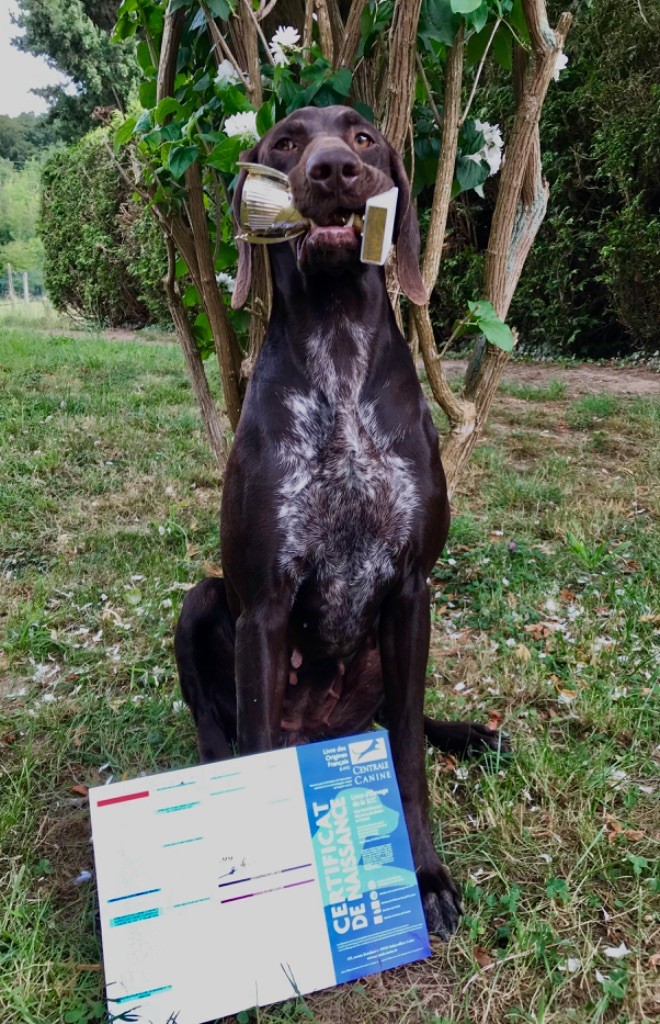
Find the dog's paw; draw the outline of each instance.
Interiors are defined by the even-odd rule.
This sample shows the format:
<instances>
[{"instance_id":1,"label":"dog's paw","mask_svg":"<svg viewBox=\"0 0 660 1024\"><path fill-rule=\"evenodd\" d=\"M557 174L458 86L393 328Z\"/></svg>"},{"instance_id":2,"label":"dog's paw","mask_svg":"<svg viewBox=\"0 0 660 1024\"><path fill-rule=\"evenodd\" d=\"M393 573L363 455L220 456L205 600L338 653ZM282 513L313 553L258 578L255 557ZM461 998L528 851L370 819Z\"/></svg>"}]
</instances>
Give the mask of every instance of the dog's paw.
<instances>
[{"instance_id":1,"label":"dog's paw","mask_svg":"<svg viewBox=\"0 0 660 1024\"><path fill-rule=\"evenodd\" d=\"M465 743L464 750L469 754L481 754L490 752L510 755L512 751L512 746L507 734L477 722L459 722L455 724L464 728L465 732Z\"/></svg>"},{"instance_id":2,"label":"dog's paw","mask_svg":"<svg viewBox=\"0 0 660 1024\"><path fill-rule=\"evenodd\" d=\"M439 936L443 941L447 941L456 930L462 909L459 892L447 870L439 863L433 871L419 871L418 878L427 927L430 933Z\"/></svg>"},{"instance_id":3,"label":"dog's paw","mask_svg":"<svg viewBox=\"0 0 660 1024\"><path fill-rule=\"evenodd\" d=\"M467 721L441 721L425 718L424 723L425 734L431 744L444 752L460 757L490 753L497 753L507 755L512 754L512 748L507 735L480 723Z\"/></svg>"}]
</instances>

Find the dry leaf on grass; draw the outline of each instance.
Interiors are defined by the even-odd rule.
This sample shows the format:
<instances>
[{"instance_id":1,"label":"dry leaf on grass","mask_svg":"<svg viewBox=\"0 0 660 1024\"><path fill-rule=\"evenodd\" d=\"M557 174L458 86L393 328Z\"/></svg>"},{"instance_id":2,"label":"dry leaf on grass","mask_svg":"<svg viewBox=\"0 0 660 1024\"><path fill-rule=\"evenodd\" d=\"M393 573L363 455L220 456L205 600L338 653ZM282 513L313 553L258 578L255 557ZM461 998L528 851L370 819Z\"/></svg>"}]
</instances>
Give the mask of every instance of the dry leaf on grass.
<instances>
[{"instance_id":1,"label":"dry leaf on grass","mask_svg":"<svg viewBox=\"0 0 660 1024\"><path fill-rule=\"evenodd\" d=\"M554 627L545 622L538 622L525 625L524 630L531 635L532 639L537 640L546 638L554 631Z\"/></svg>"},{"instance_id":2,"label":"dry leaf on grass","mask_svg":"<svg viewBox=\"0 0 660 1024\"><path fill-rule=\"evenodd\" d=\"M475 946L472 951L475 959L482 970L493 966L494 961L486 948L479 946Z\"/></svg>"},{"instance_id":3,"label":"dry leaf on grass","mask_svg":"<svg viewBox=\"0 0 660 1024\"><path fill-rule=\"evenodd\" d=\"M606 812L605 815L605 820L607 824L607 836L609 844L615 842L618 837L622 836L632 841L637 841L645 838L645 833L641 830L628 828L624 828L613 816Z\"/></svg>"},{"instance_id":4,"label":"dry leaf on grass","mask_svg":"<svg viewBox=\"0 0 660 1024\"><path fill-rule=\"evenodd\" d=\"M487 728L495 730L499 729L503 720L503 716L500 712L496 711L490 711L487 723Z\"/></svg>"},{"instance_id":5,"label":"dry leaf on grass","mask_svg":"<svg viewBox=\"0 0 660 1024\"><path fill-rule=\"evenodd\" d=\"M527 662L531 659L532 655L530 649L524 644L520 643L516 648L514 653L517 659L523 662Z\"/></svg>"},{"instance_id":6,"label":"dry leaf on grass","mask_svg":"<svg viewBox=\"0 0 660 1024\"><path fill-rule=\"evenodd\" d=\"M88 796L89 791L87 786L79 784L77 784L69 788L70 793L86 797Z\"/></svg>"}]
</instances>

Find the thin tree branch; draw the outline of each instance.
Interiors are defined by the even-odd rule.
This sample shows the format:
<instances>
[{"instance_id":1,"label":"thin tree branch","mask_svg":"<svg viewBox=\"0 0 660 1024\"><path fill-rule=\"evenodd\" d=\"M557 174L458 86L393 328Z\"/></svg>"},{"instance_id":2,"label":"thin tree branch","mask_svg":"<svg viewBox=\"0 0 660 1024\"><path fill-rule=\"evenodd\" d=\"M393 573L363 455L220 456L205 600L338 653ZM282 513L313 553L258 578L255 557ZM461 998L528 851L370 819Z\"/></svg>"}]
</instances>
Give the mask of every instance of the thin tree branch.
<instances>
[{"instance_id":1,"label":"thin tree branch","mask_svg":"<svg viewBox=\"0 0 660 1024\"><path fill-rule=\"evenodd\" d=\"M467 101L466 106L460 118L459 124L462 125L465 121L474 98L489 50L502 19L498 17L495 22L483 54L476 71L471 91Z\"/></svg>"},{"instance_id":2,"label":"thin tree branch","mask_svg":"<svg viewBox=\"0 0 660 1024\"><path fill-rule=\"evenodd\" d=\"M168 269L163 281L171 316L183 351L192 385L198 404L203 425L221 477L224 475L227 458L227 444L216 405L211 394L202 358L193 335L177 284L175 270L176 264L173 240L166 234L165 239L168 262Z\"/></svg>"},{"instance_id":3,"label":"thin tree branch","mask_svg":"<svg viewBox=\"0 0 660 1024\"><path fill-rule=\"evenodd\" d=\"M179 8L172 15L169 11L165 14L157 76L157 102L165 97L172 95L176 73L177 58L182 35L185 13L184 8Z\"/></svg>"},{"instance_id":4,"label":"thin tree branch","mask_svg":"<svg viewBox=\"0 0 660 1024\"><path fill-rule=\"evenodd\" d=\"M438 127L442 130L443 126L443 119L435 102L432 92L430 84L427 77L421 57L418 52L416 56L416 64L426 92L428 101L435 121Z\"/></svg>"},{"instance_id":5,"label":"thin tree branch","mask_svg":"<svg viewBox=\"0 0 660 1024\"><path fill-rule=\"evenodd\" d=\"M256 15L259 20L260 21L267 17L269 13L273 10L279 0L270 0L270 2L264 2L264 0L261 0L259 9L256 13Z\"/></svg>"},{"instance_id":6,"label":"thin tree branch","mask_svg":"<svg viewBox=\"0 0 660 1024\"><path fill-rule=\"evenodd\" d=\"M232 429L236 429L240 415L240 396L234 351L237 347L237 342L217 285L212 257L210 240L203 198L203 188L199 165L196 160L186 171L186 184L190 208L192 232L200 275L205 310L209 318L221 371L225 405Z\"/></svg>"},{"instance_id":7,"label":"thin tree branch","mask_svg":"<svg viewBox=\"0 0 660 1024\"><path fill-rule=\"evenodd\" d=\"M458 31L453 44L447 51L445 69L444 107L443 128L440 157L436 177L432 208L422 269L422 275L428 294L434 286L437 279L441 257L454 177L459 125L464 51L464 30L462 26Z\"/></svg>"},{"instance_id":8,"label":"thin tree branch","mask_svg":"<svg viewBox=\"0 0 660 1024\"><path fill-rule=\"evenodd\" d=\"M219 54L221 50L230 62L244 85L251 95L254 91L254 85L243 71L216 24L212 14L204 0L200 0L200 4L204 13L208 30L215 48L216 64L220 64Z\"/></svg>"}]
</instances>

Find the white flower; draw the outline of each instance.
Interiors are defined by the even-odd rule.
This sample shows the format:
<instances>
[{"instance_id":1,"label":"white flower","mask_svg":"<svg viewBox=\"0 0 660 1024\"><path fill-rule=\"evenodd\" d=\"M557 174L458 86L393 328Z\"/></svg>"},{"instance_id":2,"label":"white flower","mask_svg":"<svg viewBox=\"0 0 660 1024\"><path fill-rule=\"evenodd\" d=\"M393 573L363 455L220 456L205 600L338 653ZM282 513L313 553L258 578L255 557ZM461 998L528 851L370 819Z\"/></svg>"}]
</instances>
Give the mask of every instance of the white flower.
<instances>
[{"instance_id":1,"label":"white flower","mask_svg":"<svg viewBox=\"0 0 660 1024\"><path fill-rule=\"evenodd\" d=\"M231 137L238 136L250 141L258 141L259 137L256 125L256 112L252 111L240 112L230 116L226 120L224 126L224 131L226 135Z\"/></svg>"},{"instance_id":2,"label":"white flower","mask_svg":"<svg viewBox=\"0 0 660 1024\"><path fill-rule=\"evenodd\" d=\"M219 287L224 286L229 293L233 293L236 282L232 276L224 272L220 272L216 274L216 281Z\"/></svg>"},{"instance_id":3,"label":"white flower","mask_svg":"<svg viewBox=\"0 0 660 1024\"><path fill-rule=\"evenodd\" d=\"M269 44L269 48L276 64L281 65L285 65L289 63L289 55L299 50L300 33L297 29L291 26L280 26L274 34Z\"/></svg>"},{"instance_id":4,"label":"white flower","mask_svg":"<svg viewBox=\"0 0 660 1024\"><path fill-rule=\"evenodd\" d=\"M228 59L224 59L219 65L217 70L216 79L217 83L233 84L237 84L241 82L241 78L232 63Z\"/></svg>"},{"instance_id":5,"label":"white flower","mask_svg":"<svg viewBox=\"0 0 660 1024\"><path fill-rule=\"evenodd\" d=\"M487 122L475 120L474 124L477 131L483 133L484 143L482 147L477 153L469 154L467 158L477 163L484 161L489 165L489 176L495 175L499 171L502 161L503 138L498 124L492 125Z\"/></svg>"},{"instance_id":6,"label":"white flower","mask_svg":"<svg viewBox=\"0 0 660 1024\"><path fill-rule=\"evenodd\" d=\"M555 66L553 73L553 77L555 81L559 81L560 72L566 68L568 63L568 56L562 51L560 51L557 56Z\"/></svg>"}]
</instances>

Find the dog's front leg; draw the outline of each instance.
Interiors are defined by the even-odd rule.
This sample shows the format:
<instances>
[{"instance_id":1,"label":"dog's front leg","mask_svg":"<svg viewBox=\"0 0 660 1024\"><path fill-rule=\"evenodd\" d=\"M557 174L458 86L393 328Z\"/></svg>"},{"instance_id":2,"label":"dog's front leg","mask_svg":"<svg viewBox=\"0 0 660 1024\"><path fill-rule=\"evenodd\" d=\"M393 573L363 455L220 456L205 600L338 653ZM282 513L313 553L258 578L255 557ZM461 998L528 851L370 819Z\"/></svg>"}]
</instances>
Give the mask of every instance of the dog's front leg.
<instances>
[{"instance_id":1,"label":"dog's front leg","mask_svg":"<svg viewBox=\"0 0 660 1024\"><path fill-rule=\"evenodd\" d=\"M239 753L243 755L270 750L278 745L283 700L287 676L287 631L289 612L289 602L272 600L253 609L242 611L236 623L236 658L237 730Z\"/></svg>"},{"instance_id":2,"label":"dog's front leg","mask_svg":"<svg viewBox=\"0 0 660 1024\"><path fill-rule=\"evenodd\" d=\"M445 938L455 931L461 910L459 893L449 874L440 861L433 844L428 813L428 789L425 771L425 751L423 711L426 667L430 640L430 598L428 586L423 576L413 576L407 580L401 592L386 602L381 612L379 636L385 695L385 709L396 770L428 927L433 932Z\"/></svg>"}]
</instances>

